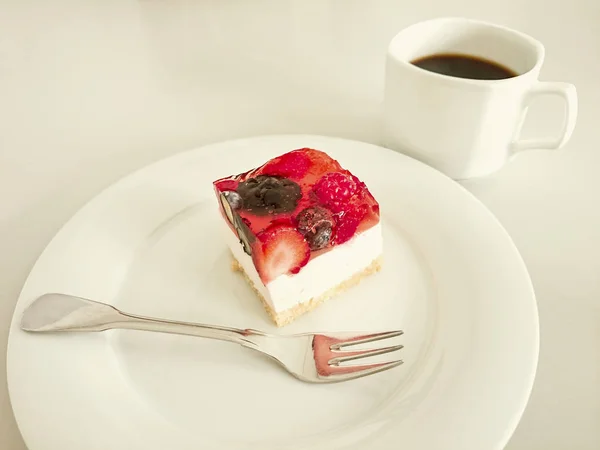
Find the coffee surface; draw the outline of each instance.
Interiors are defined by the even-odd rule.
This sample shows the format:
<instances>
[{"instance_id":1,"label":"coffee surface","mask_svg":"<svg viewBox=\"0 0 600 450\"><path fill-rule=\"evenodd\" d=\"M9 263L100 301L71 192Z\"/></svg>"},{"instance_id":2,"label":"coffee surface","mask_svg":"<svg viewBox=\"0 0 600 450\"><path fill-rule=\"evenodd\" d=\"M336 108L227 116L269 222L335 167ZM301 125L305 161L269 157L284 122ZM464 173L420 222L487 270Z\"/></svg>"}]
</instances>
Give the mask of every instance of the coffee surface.
<instances>
[{"instance_id":1,"label":"coffee surface","mask_svg":"<svg viewBox=\"0 0 600 450\"><path fill-rule=\"evenodd\" d=\"M423 69L440 74L461 78L484 80L496 80L505 79L517 76L516 72L496 62L482 58L474 56L459 54L434 54L411 61L412 64Z\"/></svg>"}]
</instances>

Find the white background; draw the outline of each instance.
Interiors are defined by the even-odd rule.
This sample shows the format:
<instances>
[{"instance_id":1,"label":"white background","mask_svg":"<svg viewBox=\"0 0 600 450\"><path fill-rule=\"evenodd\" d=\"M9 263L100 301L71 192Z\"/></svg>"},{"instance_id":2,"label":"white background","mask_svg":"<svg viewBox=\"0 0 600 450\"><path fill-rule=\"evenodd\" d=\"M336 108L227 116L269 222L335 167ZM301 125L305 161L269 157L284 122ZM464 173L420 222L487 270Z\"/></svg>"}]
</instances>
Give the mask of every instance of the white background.
<instances>
[{"instance_id":1,"label":"white background","mask_svg":"<svg viewBox=\"0 0 600 450\"><path fill-rule=\"evenodd\" d=\"M505 0L494 2L478 0L80 0L1 0L0 5L0 352L4 354L8 326L19 291L33 263L58 228L89 198L128 172L165 156L204 144L231 138L274 133L307 133L333 135L379 143L378 117L386 44L397 31L416 20L446 15L480 18L511 26L533 35L546 45L547 59L540 78L549 81L569 81L577 85L580 101L579 122L573 138L563 152L527 152L493 176L463 183L497 215L517 244L529 268L538 297L541 323L541 359L532 398L521 423L507 449L512 450L600 449L600 147L600 3L596 0ZM24 448L11 412L5 384L5 357L0 360L0 449L12 450ZM560 104L549 99L532 108L525 132L529 136L552 133L561 120Z\"/></svg>"}]
</instances>

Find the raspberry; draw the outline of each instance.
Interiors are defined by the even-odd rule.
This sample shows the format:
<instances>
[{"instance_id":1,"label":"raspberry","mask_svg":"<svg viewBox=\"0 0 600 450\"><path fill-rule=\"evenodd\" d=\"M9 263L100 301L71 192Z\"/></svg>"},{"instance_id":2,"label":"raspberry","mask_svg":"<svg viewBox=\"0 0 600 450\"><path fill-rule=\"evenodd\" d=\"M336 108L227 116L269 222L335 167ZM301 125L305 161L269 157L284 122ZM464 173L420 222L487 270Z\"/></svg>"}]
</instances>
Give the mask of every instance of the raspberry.
<instances>
[{"instance_id":1,"label":"raspberry","mask_svg":"<svg viewBox=\"0 0 600 450\"><path fill-rule=\"evenodd\" d=\"M292 178L299 179L303 177L311 166L311 160L305 153L300 150L295 150L284 154L279 157L272 160L265 164L261 169L261 173L267 175L275 175Z\"/></svg>"},{"instance_id":2,"label":"raspberry","mask_svg":"<svg viewBox=\"0 0 600 450\"><path fill-rule=\"evenodd\" d=\"M359 205L346 205L347 209L340 212L336 217L337 228L335 242L337 244L341 244L351 239L354 235L360 223L367 214L369 207L363 203Z\"/></svg>"},{"instance_id":3,"label":"raspberry","mask_svg":"<svg viewBox=\"0 0 600 450\"><path fill-rule=\"evenodd\" d=\"M313 187L314 192L318 200L323 204L331 209L335 212L341 211L344 203L356 193L358 188L356 181L350 176L344 173L335 172L325 174Z\"/></svg>"},{"instance_id":4,"label":"raspberry","mask_svg":"<svg viewBox=\"0 0 600 450\"><path fill-rule=\"evenodd\" d=\"M368 195L370 195L365 183L361 181L355 175L351 175L351 176L357 187L357 193L360 198L363 199Z\"/></svg>"},{"instance_id":5,"label":"raspberry","mask_svg":"<svg viewBox=\"0 0 600 450\"><path fill-rule=\"evenodd\" d=\"M351 175L351 177L356 184L359 189L366 189L366 187L365 183L360 180L359 178L354 175Z\"/></svg>"}]
</instances>

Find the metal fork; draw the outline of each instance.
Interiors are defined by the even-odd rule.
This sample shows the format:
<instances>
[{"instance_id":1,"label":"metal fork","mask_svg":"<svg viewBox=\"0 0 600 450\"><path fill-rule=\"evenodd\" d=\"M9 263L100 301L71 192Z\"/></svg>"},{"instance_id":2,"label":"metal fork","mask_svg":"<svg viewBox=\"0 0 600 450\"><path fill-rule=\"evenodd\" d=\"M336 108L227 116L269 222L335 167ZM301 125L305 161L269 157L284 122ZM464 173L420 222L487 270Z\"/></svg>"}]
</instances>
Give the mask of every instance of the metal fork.
<instances>
[{"instance_id":1,"label":"metal fork","mask_svg":"<svg viewBox=\"0 0 600 450\"><path fill-rule=\"evenodd\" d=\"M326 383L346 381L384 371L398 366L404 362L400 360L373 363L345 364L351 361L398 351L404 345L395 345L364 350L351 350L354 345L386 340L402 335L403 331L390 331L366 334L345 332L323 333L308 333L289 335L274 335L251 329L241 329L144 317L125 313L108 304L69 295L52 293L43 295L35 300L24 312L21 322L21 329L31 332L96 332L112 329L128 329L194 336L232 342L262 353L272 358L291 374L302 381L316 383Z\"/></svg>"}]
</instances>

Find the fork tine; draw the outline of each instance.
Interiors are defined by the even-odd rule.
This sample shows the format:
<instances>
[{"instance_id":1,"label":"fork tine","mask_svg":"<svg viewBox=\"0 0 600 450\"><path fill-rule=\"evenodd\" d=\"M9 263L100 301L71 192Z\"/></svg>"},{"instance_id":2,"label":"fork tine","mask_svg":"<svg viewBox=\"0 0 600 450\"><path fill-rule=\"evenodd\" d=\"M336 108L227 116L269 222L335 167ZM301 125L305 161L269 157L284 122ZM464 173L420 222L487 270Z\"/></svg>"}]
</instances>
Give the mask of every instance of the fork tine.
<instances>
[{"instance_id":1,"label":"fork tine","mask_svg":"<svg viewBox=\"0 0 600 450\"><path fill-rule=\"evenodd\" d=\"M326 376L331 381L344 381L359 378L394 368L399 366L403 363L402 359L388 362L364 365L360 365L338 366L333 374Z\"/></svg>"},{"instance_id":2,"label":"fork tine","mask_svg":"<svg viewBox=\"0 0 600 450\"><path fill-rule=\"evenodd\" d=\"M395 337L400 336L405 333L401 330L395 330L397 331L385 332L378 333L367 335L359 335L331 345L330 348L332 350L339 350L351 346L378 341L381 340Z\"/></svg>"},{"instance_id":3,"label":"fork tine","mask_svg":"<svg viewBox=\"0 0 600 450\"><path fill-rule=\"evenodd\" d=\"M344 362L355 360L388 353L400 350L405 346L402 345L397 345L393 346L385 347L377 349L371 349L353 352L344 352L341 354L345 356L335 357L327 362L331 365L338 365Z\"/></svg>"}]
</instances>

